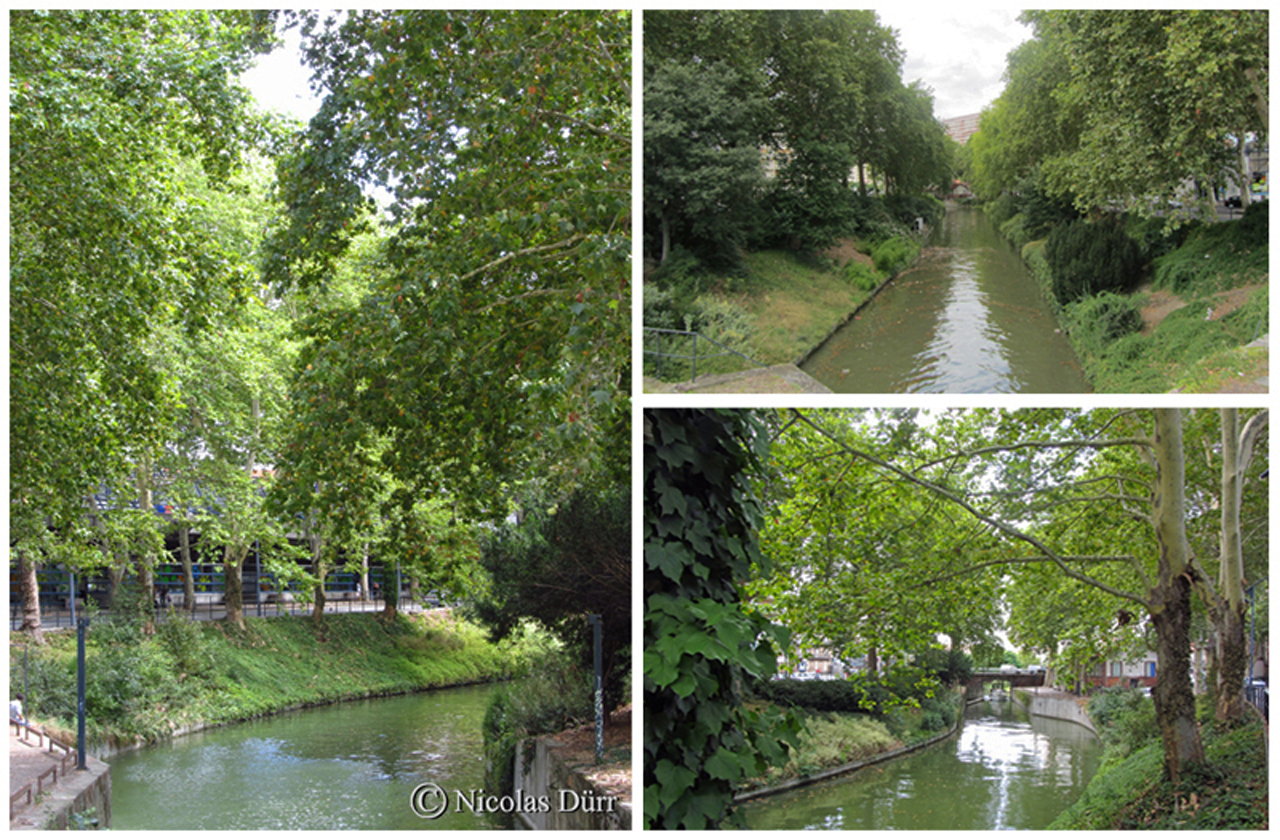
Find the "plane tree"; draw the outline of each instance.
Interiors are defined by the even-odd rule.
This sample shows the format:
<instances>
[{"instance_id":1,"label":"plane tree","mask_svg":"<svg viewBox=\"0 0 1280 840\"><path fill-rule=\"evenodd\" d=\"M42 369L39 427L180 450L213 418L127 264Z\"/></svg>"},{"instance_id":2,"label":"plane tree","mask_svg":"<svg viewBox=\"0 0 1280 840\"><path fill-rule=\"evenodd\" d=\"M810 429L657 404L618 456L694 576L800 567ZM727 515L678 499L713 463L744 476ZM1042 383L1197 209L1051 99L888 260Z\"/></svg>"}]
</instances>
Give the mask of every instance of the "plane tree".
<instances>
[{"instance_id":1,"label":"plane tree","mask_svg":"<svg viewBox=\"0 0 1280 840\"><path fill-rule=\"evenodd\" d=\"M571 477L599 459L604 433L629 412L630 248L630 15L625 12L530 12L398 10L353 12L341 16L299 13L304 54L325 97L315 118L280 162L280 195L286 213L270 234L266 274L274 283L305 290L326 284L357 233L375 226L385 241L378 270L358 306L342 315L341 325L306 319L301 336L316 345L316 358L299 372L296 387L319 400L327 378L341 380L344 431L383 438L378 467L424 499L446 490L471 514L505 512L504 481L532 467L553 439L559 444L556 474Z\"/></svg>"},{"instance_id":2,"label":"plane tree","mask_svg":"<svg viewBox=\"0 0 1280 840\"><path fill-rule=\"evenodd\" d=\"M1098 409L1088 412L1042 410L1005 413L977 410L943 415L928 433L928 450L887 456L860 440L841 419L814 411L795 411L795 421L824 436L841 456L855 456L861 464L884 476L924 489L984 528L991 542L988 554L970 566L975 571L997 565L1038 564L1132 605L1133 616L1150 622L1158 658L1157 682L1153 692L1168 776L1176 781L1189 766L1205 761L1195 717L1190 668L1192 591L1206 587L1209 578L1191 551L1186 528L1188 500L1197 486L1188 483L1187 456L1204 442L1194 425L1191 441L1184 440L1182 412L1173 408L1141 412Z\"/></svg>"},{"instance_id":3,"label":"plane tree","mask_svg":"<svg viewBox=\"0 0 1280 840\"><path fill-rule=\"evenodd\" d=\"M209 232L201 203L189 201L184 168L193 160L219 185L237 168L246 149L260 140L260 122L250 113L248 93L234 80L253 55L270 47L270 14L232 11L18 10L9 15L10 97L10 523L24 589L24 628L39 631L35 567L43 560L72 563L92 557L78 547L93 536L85 520L89 495L130 475L134 459L157 450L178 395L152 356L154 332L170 324L192 335L205 331L248 288L250 276ZM48 528L52 527L65 549L49 553Z\"/></svg>"}]
</instances>

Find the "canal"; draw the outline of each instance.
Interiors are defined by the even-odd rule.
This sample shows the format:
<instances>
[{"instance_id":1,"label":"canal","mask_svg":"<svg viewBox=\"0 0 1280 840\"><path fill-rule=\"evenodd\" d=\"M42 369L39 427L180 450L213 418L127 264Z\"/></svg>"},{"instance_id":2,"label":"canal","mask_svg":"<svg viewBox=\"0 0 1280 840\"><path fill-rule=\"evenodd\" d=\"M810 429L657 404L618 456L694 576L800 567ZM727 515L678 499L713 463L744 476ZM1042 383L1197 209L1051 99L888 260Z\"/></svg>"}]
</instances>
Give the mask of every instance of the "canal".
<instances>
[{"instance_id":1,"label":"canal","mask_svg":"<svg viewBox=\"0 0 1280 840\"><path fill-rule=\"evenodd\" d=\"M906 756L793 791L744 803L740 808L750 829L969 830L1043 829L1082 793L1101 761L1101 744L1090 730L1070 722L1030 715L1012 702L985 701L968 707L960 735Z\"/></svg>"},{"instance_id":2,"label":"canal","mask_svg":"<svg viewBox=\"0 0 1280 840\"><path fill-rule=\"evenodd\" d=\"M802 369L836 393L1078 393L1089 388L1071 347L1025 265L980 209L949 204L943 220L930 235L919 262L883 290L859 315L835 333L802 364Z\"/></svg>"},{"instance_id":3,"label":"canal","mask_svg":"<svg viewBox=\"0 0 1280 840\"><path fill-rule=\"evenodd\" d=\"M416 816L409 805L412 792L419 784L433 782L447 791L485 788L481 728L492 686L472 686L390 698L335 704L198 733L164 744L112 758L112 827L116 829L308 829L464 829L505 827L504 821L453 809L454 801L443 815L431 821Z\"/></svg>"}]
</instances>

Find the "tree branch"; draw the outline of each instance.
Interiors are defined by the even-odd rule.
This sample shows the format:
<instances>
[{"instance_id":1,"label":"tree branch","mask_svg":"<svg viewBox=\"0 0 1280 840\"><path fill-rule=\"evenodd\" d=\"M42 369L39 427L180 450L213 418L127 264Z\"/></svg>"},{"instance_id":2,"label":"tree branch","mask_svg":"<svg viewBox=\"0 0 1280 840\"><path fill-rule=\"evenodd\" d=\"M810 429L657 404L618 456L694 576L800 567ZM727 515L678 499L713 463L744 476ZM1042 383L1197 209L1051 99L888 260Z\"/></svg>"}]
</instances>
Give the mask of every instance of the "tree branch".
<instances>
[{"instance_id":1,"label":"tree branch","mask_svg":"<svg viewBox=\"0 0 1280 840\"><path fill-rule=\"evenodd\" d=\"M976 518L1008 536L1033 546L1055 563L1064 574L1108 593L1146 606L1147 602L1142 596L1116 588L1069 568L1059 555L1038 539L984 513L951 492L890 463L855 449L821 428L797 409L791 409L801 421L851 454L939 495L964 509ZM1133 439L1129 442L1149 446L1151 442L1144 439ZM1095 442L1089 446L1098 446Z\"/></svg>"}]
</instances>

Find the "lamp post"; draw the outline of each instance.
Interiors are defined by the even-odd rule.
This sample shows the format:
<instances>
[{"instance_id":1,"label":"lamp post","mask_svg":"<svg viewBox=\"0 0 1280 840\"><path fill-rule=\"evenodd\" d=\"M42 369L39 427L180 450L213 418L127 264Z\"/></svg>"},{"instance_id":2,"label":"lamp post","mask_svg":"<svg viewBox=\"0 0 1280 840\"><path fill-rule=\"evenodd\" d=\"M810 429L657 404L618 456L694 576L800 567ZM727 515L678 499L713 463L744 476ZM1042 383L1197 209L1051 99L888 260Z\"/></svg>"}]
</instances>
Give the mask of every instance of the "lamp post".
<instances>
[{"instance_id":1,"label":"lamp post","mask_svg":"<svg viewBox=\"0 0 1280 840\"><path fill-rule=\"evenodd\" d=\"M86 634L90 620L86 617L81 617L77 624L77 705L78 749L78 770L86 770L86 677L85 650Z\"/></svg>"},{"instance_id":2,"label":"lamp post","mask_svg":"<svg viewBox=\"0 0 1280 840\"><path fill-rule=\"evenodd\" d=\"M603 756L603 704L602 681L602 622L600 614L588 614L588 621L593 629L594 700L595 720L595 747L596 763L601 764Z\"/></svg>"}]
</instances>

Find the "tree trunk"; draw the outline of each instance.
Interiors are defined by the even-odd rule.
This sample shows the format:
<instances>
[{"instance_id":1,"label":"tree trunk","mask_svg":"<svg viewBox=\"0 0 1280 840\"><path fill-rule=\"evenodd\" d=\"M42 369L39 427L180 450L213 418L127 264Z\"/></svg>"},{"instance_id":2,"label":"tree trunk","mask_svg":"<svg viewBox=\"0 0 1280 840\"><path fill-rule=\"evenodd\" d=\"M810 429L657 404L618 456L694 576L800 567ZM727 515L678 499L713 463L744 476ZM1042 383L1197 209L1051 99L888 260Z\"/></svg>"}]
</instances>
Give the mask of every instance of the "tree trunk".
<instances>
[{"instance_id":1,"label":"tree trunk","mask_svg":"<svg viewBox=\"0 0 1280 840\"><path fill-rule=\"evenodd\" d=\"M1247 644L1244 631L1245 621L1245 607L1242 603L1238 609L1227 607L1218 611L1214 618L1219 630L1215 634L1215 681L1214 690L1215 716L1218 721L1226 722L1238 720L1244 715L1243 685L1248 666Z\"/></svg>"},{"instance_id":2,"label":"tree trunk","mask_svg":"<svg viewBox=\"0 0 1280 840\"><path fill-rule=\"evenodd\" d=\"M185 526L179 528L179 536L180 556L183 572L183 603L184 609L193 614L195 609L195 592L192 560L190 542L190 528Z\"/></svg>"},{"instance_id":3,"label":"tree trunk","mask_svg":"<svg viewBox=\"0 0 1280 840\"><path fill-rule=\"evenodd\" d=\"M1224 409L1220 411L1222 448L1220 560L1217 597L1201 592L1208 605L1214 631L1214 657L1216 669L1214 687L1216 719L1223 722L1237 721L1244 713L1243 684L1248 667L1248 655L1244 629L1246 608L1240 516L1244 475L1251 461L1254 443L1268 421L1269 412L1262 412L1249 419L1241 431L1238 409Z\"/></svg>"},{"instance_id":4,"label":"tree trunk","mask_svg":"<svg viewBox=\"0 0 1280 840\"><path fill-rule=\"evenodd\" d=\"M670 247L670 223L668 215L664 210L660 217L661 245L661 251L659 265L664 263L669 255Z\"/></svg>"},{"instance_id":5,"label":"tree trunk","mask_svg":"<svg viewBox=\"0 0 1280 840\"><path fill-rule=\"evenodd\" d=\"M243 607L243 591L241 569L244 558L247 554L247 549L240 550L228 545L224 552L224 603L226 610L226 621L234 625L241 630L245 630Z\"/></svg>"},{"instance_id":6,"label":"tree trunk","mask_svg":"<svg viewBox=\"0 0 1280 840\"><path fill-rule=\"evenodd\" d=\"M28 553L23 551L19 553L20 583L23 613L21 631L29 636L33 644L45 645L42 628L39 601L39 591L37 565L31 561ZM75 593L71 592L71 597L75 598Z\"/></svg>"},{"instance_id":7,"label":"tree trunk","mask_svg":"<svg viewBox=\"0 0 1280 840\"><path fill-rule=\"evenodd\" d=\"M1158 580L1149 593L1148 602L1157 637L1158 672L1153 694L1158 725L1164 745L1166 775L1176 784L1187 765L1204 762L1204 752L1195 718L1195 704L1190 675L1191 570L1190 551L1185 532L1185 465L1180 414L1178 409L1156 409L1153 452L1157 470L1157 480L1153 501L1153 519L1159 551Z\"/></svg>"}]
</instances>

